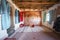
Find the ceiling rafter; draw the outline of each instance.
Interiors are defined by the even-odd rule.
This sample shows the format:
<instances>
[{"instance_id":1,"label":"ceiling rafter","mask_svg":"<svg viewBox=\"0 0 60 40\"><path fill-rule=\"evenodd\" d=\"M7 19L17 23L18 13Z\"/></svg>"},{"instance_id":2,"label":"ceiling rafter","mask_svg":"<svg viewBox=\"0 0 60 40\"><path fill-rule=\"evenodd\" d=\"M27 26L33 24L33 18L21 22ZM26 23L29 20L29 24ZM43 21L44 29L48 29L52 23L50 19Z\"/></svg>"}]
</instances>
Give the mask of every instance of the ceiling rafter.
<instances>
[{"instance_id":1,"label":"ceiling rafter","mask_svg":"<svg viewBox=\"0 0 60 40\"><path fill-rule=\"evenodd\" d=\"M55 1L57 0L50 1L50 0L49 1L47 0L41 0L43 1L39 0L41 1L37 0L31 0L30 2L26 0L23 1L19 0L13 0L13 1L19 8L28 9L26 8L33 9L47 9L53 6L53 5L59 3ZM36 1L37 1L37 2L36 3ZM39 2L38 3L38 1L39 1Z\"/></svg>"},{"instance_id":2,"label":"ceiling rafter","mask_svg":"<svg viewBox=\"0 0 60 40\"><path fill-rule=\"evenodd\" d=\"M46 4L57 4L54 2L40 2L42 3L38 2L19 2L16 4L43 4L41 5Z\"/></svg>"}]
</instances>

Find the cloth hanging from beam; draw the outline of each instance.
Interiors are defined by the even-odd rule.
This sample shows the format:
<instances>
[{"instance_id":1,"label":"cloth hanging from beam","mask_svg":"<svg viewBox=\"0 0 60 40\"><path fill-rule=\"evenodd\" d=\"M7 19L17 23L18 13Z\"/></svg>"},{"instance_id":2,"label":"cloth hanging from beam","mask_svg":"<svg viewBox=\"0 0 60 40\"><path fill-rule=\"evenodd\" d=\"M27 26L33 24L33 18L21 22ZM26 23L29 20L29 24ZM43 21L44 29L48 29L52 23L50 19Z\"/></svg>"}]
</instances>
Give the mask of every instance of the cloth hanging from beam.
<instances>
[{"instance_id":1,"label":"cloth hanging from beam","mask_svg":"<svg viewBox=\"0 0 60 40\"><path fill-rule=\"evenodd\" d=\"M19 12L20 20L21 23L23 20L23 13L25 12Z\"/></svg>"},{"instance_id":2,"label":"cloth hanging from beam","mask_svg":"<svg viewBox=\"0 0 60 40\"><path fill-rule=\"evenodd\" d=\"M18 15L19 17L18 12L19 12L16 8L15 13L15 22L16 24L19 23L19 22Z\"/></svg>"},{"instance_id":3,"label":"cloth hanging from beam","mask_svg":"<svg viewBox=\"0 0 60 40\"><path fill-rule=\"evenodd\" d=\"M1 23L2 24L2 28L3 30L8 29L10 27L10 23L9 22L10 19L9 19L9 15L8 16L9 12L8 13L9 9L7 4L7 1L6 0L3 0L1 1L1 6L2 6ZM7 11L8 10L8 11Z\"/></svg>"}]
</instances>

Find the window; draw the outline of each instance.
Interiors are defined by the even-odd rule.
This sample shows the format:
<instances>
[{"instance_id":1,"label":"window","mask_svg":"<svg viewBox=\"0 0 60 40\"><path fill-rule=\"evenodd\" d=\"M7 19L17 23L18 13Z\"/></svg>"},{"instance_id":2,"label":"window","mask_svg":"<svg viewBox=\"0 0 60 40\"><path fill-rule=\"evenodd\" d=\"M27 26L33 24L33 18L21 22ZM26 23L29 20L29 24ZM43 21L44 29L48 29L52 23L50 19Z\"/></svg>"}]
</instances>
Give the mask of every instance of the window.
<instances>
[{"instance_id":1,"label":"window","mask_svg":"<svg viewBox=\"0 0 60 40\"><path fill-rule=\"evenodd\" d=\"M50 19L50 14L48 12L46 15L46 21L49 21Z\"/></svg>"}]
</instances>

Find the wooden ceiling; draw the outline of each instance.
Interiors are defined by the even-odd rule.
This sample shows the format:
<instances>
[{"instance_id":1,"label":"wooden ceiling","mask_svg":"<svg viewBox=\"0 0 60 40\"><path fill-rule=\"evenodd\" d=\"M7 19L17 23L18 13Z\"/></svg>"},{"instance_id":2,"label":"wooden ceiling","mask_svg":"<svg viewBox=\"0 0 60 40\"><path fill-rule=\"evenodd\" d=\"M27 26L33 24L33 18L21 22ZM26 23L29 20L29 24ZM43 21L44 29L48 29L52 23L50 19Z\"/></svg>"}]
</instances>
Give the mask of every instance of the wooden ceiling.
<instances>
[{"instance_id":1,"label":"wooden ceiling","mask_svg":"<svg viewBox=\"0 0 60 40\"><path fill-rule=\"evenodd\" d=\"M51 7L55 4L56 4L60 2L60 0L12 0L14 4L15 2L16 6L18 6L21 10L21 8L24 9L47 9Z\"/></svg>"}]
</instances>

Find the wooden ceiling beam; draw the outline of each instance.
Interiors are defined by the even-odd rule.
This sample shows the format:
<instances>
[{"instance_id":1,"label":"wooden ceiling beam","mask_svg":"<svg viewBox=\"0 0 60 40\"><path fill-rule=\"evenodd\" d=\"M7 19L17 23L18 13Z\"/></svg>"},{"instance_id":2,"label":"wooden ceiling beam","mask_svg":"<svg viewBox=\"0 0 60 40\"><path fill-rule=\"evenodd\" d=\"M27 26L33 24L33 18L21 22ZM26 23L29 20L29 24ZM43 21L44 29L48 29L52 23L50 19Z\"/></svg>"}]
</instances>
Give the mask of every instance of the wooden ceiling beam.
<instances>
[{"instance_id":1,"label":"wooden ceiling beam","mask_svg":"<svg viewBox=\"0 0 60 40\"><path fill-rule=\"evenodd\" d=\"M13 3L22 4L56 4L56 2L15 2Z\"/></svg>"},{"instance_id":2,"label":"wooden ceiling beam","mask_svg":"<svg viewBox=\"0 0 60 40\"><path fill-rule=\"evenodd\" d=\"M47 9L51 7L53 5L58 3L56 2L49 2L45 1L44 3L44 1L40 2L22 2L15 0L12 2L15 3L21 10L21 8L24 9Z\"/></svg>"}]
</instances>

